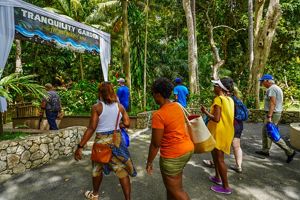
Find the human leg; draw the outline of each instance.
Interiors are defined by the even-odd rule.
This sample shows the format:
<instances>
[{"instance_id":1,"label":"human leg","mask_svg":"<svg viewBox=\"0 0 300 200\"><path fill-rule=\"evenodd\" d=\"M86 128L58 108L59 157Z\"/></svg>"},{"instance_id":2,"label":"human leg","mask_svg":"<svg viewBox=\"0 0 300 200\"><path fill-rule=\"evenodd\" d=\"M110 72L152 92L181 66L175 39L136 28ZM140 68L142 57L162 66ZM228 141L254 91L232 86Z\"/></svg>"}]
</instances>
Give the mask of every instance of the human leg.
<instances>
[{"instance_id":1,"label":"human leg","mask_svg":"<svg viewBox=\"0 0 300 200\"><path fill-rule=\"evenodd\" d=\"M215 149L216 150L215 148L211 153L212 155L213 160L215 167L215 178L220 179L220 175L218 169L218 165L219 163L217 161L217 157Z\"/></svg>"},{"instance_id":2,"label":"human leg","mask_svg":"<svg viewBox=\"0 0 300 200\"><path fill-rule=\"evenodd\" d=\"M163 181L167 191L167 199L170 200L188 200L190 199L188 195L184 190L182 184L182 172L179 174L174 176L170 176L165 174L162 172L162 175Z\"/></svg>"},{"instance_id":3,"label":"human leg","mask_svg":"<svg viewBox=\"0 0 300 200\"><path fill-rule=\"evenodd\" d=\"M46 117L49 124L50 130L58 130L57 123L56 125L56 120L58 113L59 112L52 112L48 110L46 110Z\"/></svg>"},{"instance_id":4,"label":"human leg","mask_svg":"<svg viewBox=\"0 0 300 200\"><path fill-rule=\"evenodd\" d=\"M131 185L129 176L127 176L123 178L119 178L119 181L121 185L125 199L126 200L130 200L131 198Z\"/></svg>"},{"instance_id":5,"label":"human leg","mask_svg":"<svg viewBox=\"0 0 300 200\"><path fill-rule=\"evenodd\" d=\"M216 159L215 163L217 168L219 168L215 171L219 171L218 172L223 184L223 186L225 189L229 189L229 185L227 175L227 167L224 161L224 152L221 151L217 149L214 149L214 154L216 158L214 159Z\"/></svg>"},{"instance_id":6,"label":"human leg","mask_svg":"<svg viewBox=\"0 0 300 200\"><path fill-rule=\"evenodd\" d=\"M234 155L235 157L236 167L237 169L241 169L242 165L242 162L243 154L242 150L240 146L240 138L234 138L232 143Z\"/></svg>"}]
</instances>

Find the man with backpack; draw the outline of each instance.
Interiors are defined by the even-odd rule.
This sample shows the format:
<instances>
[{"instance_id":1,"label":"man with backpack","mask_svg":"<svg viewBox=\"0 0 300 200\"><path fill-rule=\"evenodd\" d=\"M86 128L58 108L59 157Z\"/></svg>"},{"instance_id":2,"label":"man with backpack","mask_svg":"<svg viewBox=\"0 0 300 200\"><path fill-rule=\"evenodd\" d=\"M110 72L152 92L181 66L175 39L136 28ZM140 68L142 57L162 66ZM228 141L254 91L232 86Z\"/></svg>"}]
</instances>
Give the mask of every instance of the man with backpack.
<instances>
[{"instance_id":1,"label":"man with backpack","mask_svg":"<svg viewBox=\"0 0 300 200\"><path fill-rule=\"evenodd\" d=\"M41 107L42 111L40 112L40 116L44 116L43 115L45 109L46 115L46 117L50 127L50 130L58 130L58 127L56 123L56 120L58 116L61 112L61 104L59 95L54 91L52 84L48 83L45 86L48 96L42 99Z\"/></svg>"},{"instance_id":2,"label":"man with backpack","mask_svg":"<svg viewBox=\"0 0 300 200\"><path fill-rule=\"evenodd\" d=\"M271 147L272 141L268 136L266 129L266 124L269 123L274 123L276 126L280 120L282 111L283 109L283 93L280 87L276 85L273 76L269 74L264 74L260 79L260 84L266 88L267 88L264 99L264 109L266 113L266 117L264 123L264 125L262 131L262 150L260 151L256 151L257 154L262 155L266 157L269 157L269 151ZM290 148L282 138L280 138L279 141L274 142L276 145L280 147L284 151L287 156L287 158L286 162L289 163L292 161L296 153L293 149Z\"/></svg>"}]
</instances>

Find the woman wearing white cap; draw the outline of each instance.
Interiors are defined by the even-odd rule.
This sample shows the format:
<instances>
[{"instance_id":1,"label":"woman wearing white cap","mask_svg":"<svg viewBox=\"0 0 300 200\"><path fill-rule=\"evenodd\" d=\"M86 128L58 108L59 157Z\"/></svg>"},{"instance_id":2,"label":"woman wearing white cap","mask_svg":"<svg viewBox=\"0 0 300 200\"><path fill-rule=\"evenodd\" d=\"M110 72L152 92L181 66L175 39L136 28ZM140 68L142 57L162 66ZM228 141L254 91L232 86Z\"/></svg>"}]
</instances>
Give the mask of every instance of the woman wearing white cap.
<instances>
[{"instance_id":1,"label":"woman wearing white cap","mask_svg":"<svg viewBox=\"0 0 300 200\"><path fill-rule=\"evenodd\" d=\"M230 149L232 142L234 134L234 128L233 124L234 118L234 103L231 97L226 95L233 89L233 80L230 78L223 78L220 80L216 80L212 81L214 84L214 89L215 97L213 103L210 108L211 112L208 112L202 105L201 111L207 115L210 119L207 126L210 131L216 140L216 144L215 148L212 152L213 159L215 164L215 176L210 176L209 179L217 185L211 187L211 191L212 190L218 193L229 194L233 193L229 186L227 176L227 167L224 161L224 153L230 154Z\"/></svg>"}]
</instances>

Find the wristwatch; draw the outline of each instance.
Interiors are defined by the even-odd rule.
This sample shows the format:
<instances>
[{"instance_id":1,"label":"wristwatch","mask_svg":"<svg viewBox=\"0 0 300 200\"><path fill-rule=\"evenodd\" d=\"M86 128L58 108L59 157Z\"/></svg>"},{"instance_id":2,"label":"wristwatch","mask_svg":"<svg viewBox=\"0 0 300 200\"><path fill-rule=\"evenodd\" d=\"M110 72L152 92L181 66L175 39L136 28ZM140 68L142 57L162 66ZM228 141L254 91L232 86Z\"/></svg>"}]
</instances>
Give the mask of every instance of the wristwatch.
<instances>
[{"instance_id":1,"label":"wristwatch","mask_svg":"<svg viewBox=\"0 0 300 200\"><path fill-rule=\"evenodd\" d=\"M267 115L267 118L272 118L272 116L271 115Z\"/></svg>"},{"instance_id":2,"label":"wristwatch","mask_svg":"<svg viewBox=\"0 0 300 200\"><path fill-rule=\"evenodd\" d=\"M77 148L83 148L85 146L82 146L79 144L78 143Z\"/></svg>"}]
</instances>

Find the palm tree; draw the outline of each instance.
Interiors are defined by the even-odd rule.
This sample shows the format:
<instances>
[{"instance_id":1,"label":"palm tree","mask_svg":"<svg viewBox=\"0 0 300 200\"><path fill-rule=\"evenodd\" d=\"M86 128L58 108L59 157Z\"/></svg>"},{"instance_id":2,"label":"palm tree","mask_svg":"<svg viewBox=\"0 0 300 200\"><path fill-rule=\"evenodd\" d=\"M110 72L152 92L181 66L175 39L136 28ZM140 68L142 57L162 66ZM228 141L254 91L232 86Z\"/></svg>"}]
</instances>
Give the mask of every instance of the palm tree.
<instances>
[{"instance_id":1,"label":"palm tree","mask_svg":"<svg viewBox=\"0 0 300 200\"><path fill-rule=\"evenodd\" d=\"M12 94L14 93L20 96L27 96L27 94L31 94L34 98L42 99L41 98L46 96L46 92L43 86L37 84L35 80L33 79L38 76L36 75L27 75L23 76L18 73L14 73L0 79L0 96L1 96L5 97L8 101L12 101L13 97ZM0 111L0 134L4 133L3 132L3 130L2 113Z\"/></svg>"},{"instance_id":2,"label":"palm tree","mask_svg":"<svg viewBox=\"0 0 300 200\"><path fill-rule=\"evenodd\" d=\"M131 79L130 56L130 42L129 35L128 12L128 0L115 0L111 1L107 0L96 0L97 3L95 5L97 8L86 18L86 22L90 24L99 24L99 27L113 27L113 32L119 32L122 25L123 29L123 36L122 57L122 63L125 74L125 78L128 86L131 91ZM109 11L110 19L108 19L108 15L105 14Z\"/></svg>"}]
</instances>

